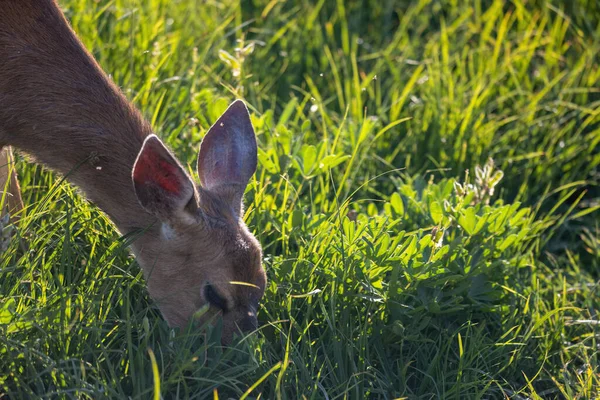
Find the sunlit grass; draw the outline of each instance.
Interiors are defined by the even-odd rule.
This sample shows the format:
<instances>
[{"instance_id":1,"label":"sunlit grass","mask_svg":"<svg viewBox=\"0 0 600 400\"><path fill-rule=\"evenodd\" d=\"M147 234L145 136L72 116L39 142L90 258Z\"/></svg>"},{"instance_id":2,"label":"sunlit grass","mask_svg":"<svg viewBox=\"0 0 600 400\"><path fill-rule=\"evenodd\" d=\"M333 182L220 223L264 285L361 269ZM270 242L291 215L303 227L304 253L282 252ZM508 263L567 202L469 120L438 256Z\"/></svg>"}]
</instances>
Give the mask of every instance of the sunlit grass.
<instances>
[{"instance_id":1,"label":"sunlit grass","mask_svg":"<svg viewBox=\"0 0 600 400\"><path fill-rule=\"evenodd\" d=\"M141 271L127 250L130 237L120 237L103 214L58 177L31 164L18 163L27 210L0 264L0 397L19 398L304 398L596 398L600 390L599 349L600 181L600 11L595 1L577 0L561 8L550 2L500 1L249 1L65 0L60 3L87 47L183 161L193 166L202 136L232 99L244 98L250 107L259 142L259 169L246 194L246 220L263 245L270 284L259 313L260 329L226 350L219 345L219 326L175 334L162 319L146 291Z\"/></svg>"}]
</instances>

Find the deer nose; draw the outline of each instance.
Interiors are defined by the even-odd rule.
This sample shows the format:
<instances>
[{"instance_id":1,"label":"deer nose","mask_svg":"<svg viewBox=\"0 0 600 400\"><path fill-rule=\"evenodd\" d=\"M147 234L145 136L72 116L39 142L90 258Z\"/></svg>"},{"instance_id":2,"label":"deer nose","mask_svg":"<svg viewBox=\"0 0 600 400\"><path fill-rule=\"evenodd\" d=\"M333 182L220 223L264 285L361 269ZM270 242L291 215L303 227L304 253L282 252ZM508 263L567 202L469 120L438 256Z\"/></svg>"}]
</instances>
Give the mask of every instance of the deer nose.
<instances>
[{"instance_id":1,"label":"deer nose","mask_svg":"<svg viewBox=\"0 0 600 400\"><path fill-rule=\"evenodd\" d=\"M238 325L240 331L244 332L248 332L256 330L258 326L258 323L256 313L254 310L249 310L244 312L243 312Z\"/></svg>"}]
</instances>

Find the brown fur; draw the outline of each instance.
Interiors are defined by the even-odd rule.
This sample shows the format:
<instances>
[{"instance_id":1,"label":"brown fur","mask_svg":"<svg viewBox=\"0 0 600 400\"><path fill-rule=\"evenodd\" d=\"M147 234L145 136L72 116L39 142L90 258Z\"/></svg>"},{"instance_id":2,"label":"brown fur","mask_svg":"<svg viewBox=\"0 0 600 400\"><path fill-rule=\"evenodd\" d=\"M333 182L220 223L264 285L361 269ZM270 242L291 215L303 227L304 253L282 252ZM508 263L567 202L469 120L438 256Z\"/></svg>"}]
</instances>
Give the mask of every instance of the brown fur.
<instances>
[{"instance_id":1,"label":"brown fur","mask_svg":"<svg viewBox=\"0 0 600 400\"><path fill-rule=\"evenodd\" d=\"M74 34L54 0L0 0L0 146L11 145L33 156L38 161L63 174L109 215L123 235L142 227L145 233L131 246L146 276L149 290L170 326L183 326L205 302L202 289L208 281L226 298L231 307L224 315L224 342L230 340L237 327L250 328L256 325L256 306L264 291L266 280L261 264L261 251L258 243L235 212L240 206L231 205L231 190L226 186L222 189L209 191L197 186L192 212L194 222L170 221L167 226L140 206L131 181L132 169L145 138L152 133L149 125L104 73ZM231 284L232 281L247 282L257 287Z\"/></svg>"}]
</instances>

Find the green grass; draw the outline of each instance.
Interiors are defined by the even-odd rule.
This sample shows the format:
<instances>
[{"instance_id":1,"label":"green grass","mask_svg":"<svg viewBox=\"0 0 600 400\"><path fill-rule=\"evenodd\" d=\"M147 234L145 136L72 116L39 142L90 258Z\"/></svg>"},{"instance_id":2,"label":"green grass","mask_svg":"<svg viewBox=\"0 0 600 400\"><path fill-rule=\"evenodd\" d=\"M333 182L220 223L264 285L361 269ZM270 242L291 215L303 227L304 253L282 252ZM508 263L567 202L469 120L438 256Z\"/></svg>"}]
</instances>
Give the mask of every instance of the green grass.
<instances>
[{"instance_id":1,"label":"green grass","mask_svg":"<svg viewBox=\"0 0 600 400\"><path fill-rule=\"evenodd\" d=\"M105 216L58 177L33 164L18 163L27 209L0 265L0 398L128 398L260 398L264 399L465 398L597 398L600 394L600 77L600 7L596 1L459 1L323 0L287 1L64 0L60 3L86 45L184 162L192 166L203 134L232 99L244 98L251 108L260 146L258 171L246 194L246 220L263 245L269 284L259 313L260 331L224 350L217 340L219 327L174 335L146 292L141 271L126 249L129 238L119 236Z\"/></svg>"}]
</instances>

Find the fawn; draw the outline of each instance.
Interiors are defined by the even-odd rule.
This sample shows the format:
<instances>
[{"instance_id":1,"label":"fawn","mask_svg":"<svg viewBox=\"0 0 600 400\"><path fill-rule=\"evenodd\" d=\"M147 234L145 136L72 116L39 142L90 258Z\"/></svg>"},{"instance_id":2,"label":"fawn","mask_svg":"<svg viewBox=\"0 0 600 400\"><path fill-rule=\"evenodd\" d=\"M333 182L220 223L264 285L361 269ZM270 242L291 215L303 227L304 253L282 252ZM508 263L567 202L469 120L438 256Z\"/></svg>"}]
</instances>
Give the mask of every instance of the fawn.
<instances>
[{"instance_id":1,"label":"fawn","mask_svg":"<svg viewBox=\"0 0 600 400\"><path fill-rule=\"evenodd\" d=\"M220 314L223 321L222 342L228 344L237 330L246 332L257 328L257 305L265 291L266 275L261 263L261 246L243 222L242 195L257 166L257 143L247 108L242 101L234 101L203 138L197 161L197 171L202 185L196 185L179 162L152 131L149 125L102 70L74 33L55 0L0 0L0 147L12 146L32 156L39 162L60 173L67 174L69 181L82 189L86 196L108 215L122 234L141 231L131 248L145 275L149 292L171 327L185 327L199 309L208 304L208 312L199 318L201 323ZM19 189L14 178L7 186ZM18 192L13 195L18 204Z\"/></svg>"}]
</instances>

